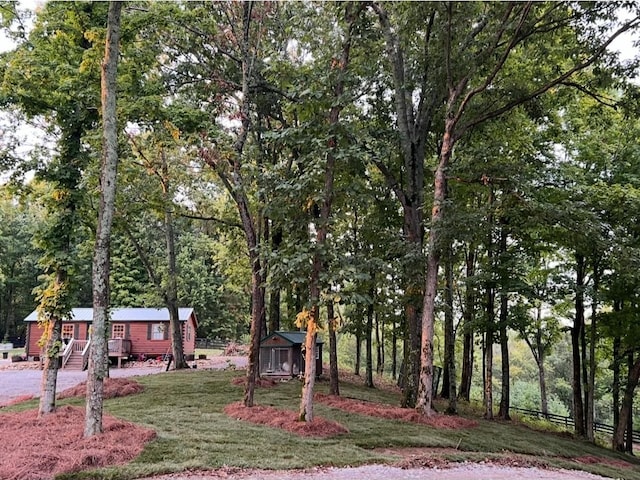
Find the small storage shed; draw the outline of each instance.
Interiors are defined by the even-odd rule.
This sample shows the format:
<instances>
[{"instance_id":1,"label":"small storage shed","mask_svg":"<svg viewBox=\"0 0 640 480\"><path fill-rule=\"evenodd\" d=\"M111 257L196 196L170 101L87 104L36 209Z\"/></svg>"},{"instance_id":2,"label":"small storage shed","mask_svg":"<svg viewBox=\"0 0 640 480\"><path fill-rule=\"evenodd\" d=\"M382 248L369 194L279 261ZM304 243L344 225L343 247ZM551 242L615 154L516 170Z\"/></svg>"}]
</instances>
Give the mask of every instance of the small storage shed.
<instances>
[{"instance_id":1,"label":"small storage shed","mask_svg":"<svg viewBox=\"0 0 640 480\"><path fill-rule=\"evenodd\" d=\"M267 377L294 377L304 373L305 363L303 348L305 343L306 332L298 331L289 332L277 331L266 337L261 340L260 351L260 376ZM316 350L315 354L316 364L316 375L320 376L322 372L322 354L323 340L316 336Z\"/></svg>"}]
</instances>

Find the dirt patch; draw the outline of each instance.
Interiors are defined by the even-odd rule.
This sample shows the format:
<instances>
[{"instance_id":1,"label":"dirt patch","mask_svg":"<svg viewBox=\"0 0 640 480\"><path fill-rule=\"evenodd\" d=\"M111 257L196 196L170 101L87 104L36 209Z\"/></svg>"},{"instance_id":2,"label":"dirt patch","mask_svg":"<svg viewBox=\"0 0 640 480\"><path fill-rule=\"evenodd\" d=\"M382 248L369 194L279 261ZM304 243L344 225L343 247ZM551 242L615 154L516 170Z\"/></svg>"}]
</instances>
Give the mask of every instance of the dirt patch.
<instances>
[{"instance_id":1,"label":"dirt patch","mask_svg":"<svg viewBox=\"0 0 640 480\"><path fill-rule=\"evenodd\" d=\"M410 423L416 423L428 425L437 428L453 429L472 428L477 426L479 422L461 417L438 414L430 416L423 415L412 409L409 409L348 398L327 395L319 393L315 395L315 399L322 404L354 413L382 418L398 420Z\"/></svg>"},{"instance_id":2,"label":"dirt patch","mask_svg":"<svg viewBox=\"0 0 640 480\"><path fill-rule=\"evenodd\" d=\"M233 418L270 427L282 429L300 436L317 437L329 437L341 434L348 433L347 429L336 422L330 421L317 417L310 422L305 422L299 421L297 412L262 406L245 407L243 404L238 402L229 405L224 409L224 413Z\"/></svg>"},{"instance_id":3,"label":"dirt patch","mask_svg":"<svg viewBox=\"0 0 640 480\"><path fill-rule=\"evenodd\" d=\"M3 450L12 454L0 456L0 470L4 480L47 480L61 473L68 473L105 466L125 464L140 454L146 443L156 437L154 431L105 415L103 419L104 434L87 439L83 438L85 409L68 406L58 407L56 412L38 419L37 410L30 410L25 412L0 414L0 436L3 440Z\"/></svg>"},{"instance_id":4,"label":"dirt patch","mask_svg":"<svg viewBox=\"0 0 640 480\"><path fill-rule=\"evenodd\" d=\"M143 392L144 389L142 385L135 381L128 378L106 378L104 381L104 391L103 398L107 399L127 396ZM57 399L63 399L75 397L86 397L86 382L83 382L73 387L65 390L57 395Z\"/></svg>"}]
</instances>

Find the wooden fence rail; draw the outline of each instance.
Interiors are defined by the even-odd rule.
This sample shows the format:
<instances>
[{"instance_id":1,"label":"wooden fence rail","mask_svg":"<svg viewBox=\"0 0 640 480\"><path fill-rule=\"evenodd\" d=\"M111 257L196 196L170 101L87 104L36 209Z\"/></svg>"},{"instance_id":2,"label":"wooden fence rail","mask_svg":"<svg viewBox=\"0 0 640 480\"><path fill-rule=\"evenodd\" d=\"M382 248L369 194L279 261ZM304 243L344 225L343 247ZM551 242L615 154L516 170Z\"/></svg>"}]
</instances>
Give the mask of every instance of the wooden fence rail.
<instances>
[{"instance_id":1,"label":"wooden fence rail","mask_svg":"<svg viewBox=\"0 0 640 480\"><path fill-rule=\"evenodd\" d=\"M227 346L228 342L220 339L196 338L196 348L207 349L212 348L219 349L223 349Z\"/></svg>"},{"instance_id":2,"label":"wooden fence rail","mask_svg":"<svg viewBox=\"0 0 640 480\"><path fill-rule=\"evenodd\" d=\"M522 414L540 419L544 419L552 423L563 425L566 429L574 428L574 422L573 418L549 413L545 414L539 411L524 409L516 407L510 407L511 410ZM609 435L613 435L614 431L614 427L610 425L594 422L594 430L599 433L603 433ZM640 431L633 430L632 434L633 442L636 443L640 443Z\"/></svg>"}]
</instances>

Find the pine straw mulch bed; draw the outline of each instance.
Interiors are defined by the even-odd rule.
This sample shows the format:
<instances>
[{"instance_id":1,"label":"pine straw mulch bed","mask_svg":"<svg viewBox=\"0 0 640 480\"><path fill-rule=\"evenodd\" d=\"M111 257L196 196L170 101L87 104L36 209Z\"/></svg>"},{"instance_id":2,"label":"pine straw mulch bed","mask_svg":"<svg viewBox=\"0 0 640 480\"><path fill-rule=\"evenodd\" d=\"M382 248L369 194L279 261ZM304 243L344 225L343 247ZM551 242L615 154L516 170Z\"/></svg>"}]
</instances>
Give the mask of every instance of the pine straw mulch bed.
<instances>
[{"instance_id":1,"label":"pine straw mulch bed","mask_svg":"<svg viewBox=\"0 0 640 480\"><path fill-rule=\"evenodd\" d=\"M461 417L439 414L434 414L430 416L423 415L412 409L398 407L349 398L327 395L318 393L314 396L317 401L325 405L354 413L381 418L398 420L409 423L418 423L427 425L435 428L452 429L473 428L477 426L479 422Z\"/></svg>"},{"instance_id":2,"label":"pine straw mulch bed","mask_svg":"<svg viewBox=\"0 0 640 480\"><path fill-rule=\"evenodd\" d=\"M225 414L236 419L252 423L281 429L302 436L328 437L348 433L348 429L338 423L315 416L312 422L300 422L298 413L293 411L264 406L245 407L240 401L226 406L223 410ZM420 414L414 410L349 398L316 393L314 397L316 401L330 407L354 413L375 417L398 420L411 423L418 423L427 425L437 428L456 429L477 427L478 422L461 417L436 414L428 417ZM257 387L267 388L277 386L279 382L269 379L259 379L256 383ZM246 377L236 377L231 382L236 385L246 384ZM344 372L341 376L344 381ZM389 384L384 387L390 388Z\"/></svg>"},{"instance_id":3,"label":"pine straw mulch bed","mask_svg":"<svg viewBox=\"0 0 640 480\"><path fill-rule=\"evenodd\" d=\"M11 455L0 455L0 471L4 480L47 480L58 474L75 472L91 468L124 464L139 455L147 442L151 441L156 435L154 431L107 415L103 416L103 434L87 439L83 437L85 412L82 407L61 406L54 413L38 418L36 409L17 413L5 413L0 415L0 436L3 440L3 450Z\"/></svg>"},{"instance_id":4,"label":"pine straw mulch bed","mask_svg":"<svg viewBox=\"0 0 640 480\"><path fill-rule=\"evenodd\" d=\"M85 414L84 407L61 406L54 413L38 418L37 409L22 412L0 414L0 436L4 452L11 452L11 455L0 455L0 473L2 480L43 480L52 478L57 474L75 472L88 469L127 463L140 454L146 443L156 437L155 431L106 415L102 416L104 434L87 439L83 438ZM105 398L121 397L142 391L142 386L136 382L125 378L119 379L107 378L104 385ZM57 398L82 397L86 394L86 382L60 393ZM21 400L31 399L27 397Z\"/></svg>"}]
</instances>

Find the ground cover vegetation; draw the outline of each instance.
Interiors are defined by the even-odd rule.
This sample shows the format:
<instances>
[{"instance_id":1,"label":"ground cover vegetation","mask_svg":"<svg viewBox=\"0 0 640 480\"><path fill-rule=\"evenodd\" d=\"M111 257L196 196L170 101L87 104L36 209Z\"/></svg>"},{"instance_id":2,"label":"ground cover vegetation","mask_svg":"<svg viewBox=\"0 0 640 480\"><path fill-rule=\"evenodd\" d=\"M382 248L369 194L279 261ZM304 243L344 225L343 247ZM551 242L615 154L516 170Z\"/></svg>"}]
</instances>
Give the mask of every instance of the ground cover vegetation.
<instances>
[{"instance_id":1,"label":"ground cover vegetation","mask_svg":"<svg viewBox=\"0 0 640 480\"><path fill-rule=\"evenodd\" d=\"M121 427L109 429L110 436L118 431L134 435L143 452L126 464L109 462L117 457L112 450L121 451L130 444L102 444L102 456L96 455L98 446L80 448L61 465L57 479L129 479L171 472L219 469L222 473L242 469L284 469L307 468L319 465L345 466L379 462L409 466L444 465L449 462L486 461L512 465L578 469L616 478L640 479L640 466L636 459L572 436L507 422L486 421L482 417L482 408L466 408L461 417L439 415L443 423L434 418L425 423L414 421L418 413L398 407L401 394L397 387L370 389L360 382L352 383L353 376L341 376L342 397L329 396L329 379L322 379L316 386L317 393L324 397L316 403L316 417L313 422L298 422L296 416L300 387L300 381L283 382L255 389L255 418L244 418L234 414L242 409L252 410L241 405L244 392L243 371L217 371L200 370L165 373L137 378L124 386L130 388L135 382L144 388L140 393L104 400L109 426L116 419ZM26 419L25 409L33 412L36 403L31 401L4 408L0 414L30 428L53 420ZM75 408L81 414L84 400L81 389L75 389L79 396L59 402L64 422ZM96 465L82 464L77 472L78 460L92 453L96 456ZM74 427L80 443L82 426L81 422L65 422ZM403 411L415 418L390 417L389 412ZM328 423L342 427L326 437ZM53 461L46 455L33 455L33 461ZM26 428L15 432L17 442L26 433ZM403 457L404 450L412 452L412 461ZM139 436L150 429L155 436ZM108 460L98 465L98 458ZM268 420L270 426L260 425Z\"/></svg>"},{"instance_id":2,"label":"ground cover vegetation","mask_svg":"<svg viewBox=\"0 0 640 480\"><path fill-rule=\"evenodd\" d=\"M29 15L15 2L1 2L2 29L16 47L0 55L0 104L3 110L2 169L8 178L0 197L0 338L25 337L21 319L37 305L49 332L45 345L48 359L57 357L60 319L73 307L93 305L97 297L88 286L100 285L112 306L193 306L199 314L201 336L246 340L250 347L243 406L253 406L260 336L279 329L306 328L306 368L299 406L300 420L313 420L315 333L326 334L330 360L331 394L339 395L337 339L355 339L350 355L366 386L374 387L374 371L387 372L402 383L400 405L433 416L434 379L439 378L437 393L448 401L445 410L455 415L461 401L481 400L486 418L510 419L512 400L536 387L541 412L564 408L573 417L576 435L594 442L594 422L606 419L616 426L611 447L630 452L634 397L640 373L638 302L638 180L637 58L622 58L614 47L636 33L640 22L634 5L615 2L372 2L318 3L124 2L118 29L115 113L112 83L105 81L114 23L105 2L47 2ZM100 198L115 181L100 179L104 160L117 154L118 172L110 239L110 270L90 268L101 229L98 225ZM42 415L55 409L55 361L45 363L49 387L40 407ZM102 139L117 120L117 146ZM523 343L530 349L529 366L521 360ZM178 334L173 345L179 359Z\"/></svg>"}]
</instances>

